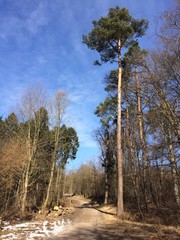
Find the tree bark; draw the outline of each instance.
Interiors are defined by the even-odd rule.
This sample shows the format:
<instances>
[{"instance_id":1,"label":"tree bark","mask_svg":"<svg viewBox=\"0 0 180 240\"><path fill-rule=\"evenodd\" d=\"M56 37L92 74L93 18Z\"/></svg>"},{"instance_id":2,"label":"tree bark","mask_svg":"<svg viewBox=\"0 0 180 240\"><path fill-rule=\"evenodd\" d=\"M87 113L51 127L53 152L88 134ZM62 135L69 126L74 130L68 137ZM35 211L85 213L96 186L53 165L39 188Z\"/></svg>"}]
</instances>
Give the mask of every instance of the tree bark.
<instances>
[{"instance_id":1,"label":"tree bark","mask_svg":"<svg viewBox=\"0 0 180 240\"><path fill-rule=\"evenodd\" d=\"M118 190L117 209L117 216L122 216L122 215L124 212L123 193L123 165L121 139L121 98L122 92L121 94L122 77L121 58L121 42L119 37L118 44L118 97L117 106L118 110L117 123L117 152L118 178Z\"/></svg>"},{"instance_id":2,"label":"tree bark","mask_svg":"<svg viewBox=\"0 0 180 240\"><path fill-rule=\"evenodd\" d=\"M61 175L60 168L58 165L57 170L56 185L55 190L56 188L55 192L56 196L55 194L56 201L56 205L59 206L60 196L60 187Z\"/></svg>"},{"instance_id":3,"label":"tree bark","mask_svg":"<svg viewBox=\"0 0 180 240\"><path fill-rule=\"evenodd\" d=\"M104 200L104 204L107 204L108 202L109 189L108 184L108 176L107 161L107 154L106 152L105 166L105 193Z\"/></svg>"},{"instance_id":4,"label":"tree bark","mask_svg":"<svg viewBox=\"0 0 180 240\"><path fill-rule=\"evenodd\" d=\"M170 164L172 172L173 181L174 189L175 198L177 206L180 207L180 198L179 187L178 180L177 171L175 159L174 155L174 151L172 141L172 137L170 131L169 132L169 156Z\"/></svg>"}]
</instances>

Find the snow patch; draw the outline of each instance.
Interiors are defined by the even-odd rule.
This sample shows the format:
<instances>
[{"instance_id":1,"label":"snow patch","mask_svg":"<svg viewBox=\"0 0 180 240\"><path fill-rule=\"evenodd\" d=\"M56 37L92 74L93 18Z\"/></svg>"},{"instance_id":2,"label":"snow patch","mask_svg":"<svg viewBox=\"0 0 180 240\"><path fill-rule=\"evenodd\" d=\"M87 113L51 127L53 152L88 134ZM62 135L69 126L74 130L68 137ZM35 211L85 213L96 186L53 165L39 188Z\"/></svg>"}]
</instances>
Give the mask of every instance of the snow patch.
<instances>
[{"instance_id":1,"label":"snow patch","mask_svg":"<svg viewBox=\"0 0 180 240\"><path fill-rule=\"evenodd\" d=\"M13 240L17 240L24 239L28 240L41 239L46 239L50 237L56 236L62 232L67 226L71 224L71 221L62 219L61 221L46 221L26 222L14 225L8 225L8 222L4 222L4 226L1 233L0 238L0 239ZM3 235L3 231L5 231L4 233Z\"/></svg>"}]
</instances>

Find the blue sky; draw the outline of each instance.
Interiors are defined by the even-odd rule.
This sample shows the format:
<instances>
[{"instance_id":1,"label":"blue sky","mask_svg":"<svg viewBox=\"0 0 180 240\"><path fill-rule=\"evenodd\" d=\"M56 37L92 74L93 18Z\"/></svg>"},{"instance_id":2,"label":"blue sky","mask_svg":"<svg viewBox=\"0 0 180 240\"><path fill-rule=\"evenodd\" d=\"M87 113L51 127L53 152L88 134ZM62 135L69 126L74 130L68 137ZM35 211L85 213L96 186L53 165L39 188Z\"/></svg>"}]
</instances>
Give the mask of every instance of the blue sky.
<instances>
[{"instance_id":1,"label":"blue sky","mask_svg":"<svg viewBox=\"0 0 180 240\"><path fill-rule=\"evenodd\" d=\"M95 159L98 155L98 147L92 137L92 133L99 125L99 121L93 113L97 105L104 99L105 95L103 81L104 76L113 66L107 64L101 67L93 66L93 61L98 58L98 54L88 49L86 45L82 44L82 35L88 33L92 27L92 20L97 20L102 16L106 15L109 8L118 6L128 8L131 14L135 18L145 18L149 20L149 29L146 36L140 41L142 47L151 49L156 47L155 34L157 19L156 17L163 11L167 10L173 6L173 0L78 0L0 0L0 95L1 99L0 108L0 115L5 118L13 109L22 94L28 86L40 82L47 88L50 95L52 95L59 89L63 89L67 92L69 100L69 106L67 110L67 120L70 125L75 128L79 136L80 146L77 157L74 163L75 169L82 163Z\"/></svg>"}]
</instances>

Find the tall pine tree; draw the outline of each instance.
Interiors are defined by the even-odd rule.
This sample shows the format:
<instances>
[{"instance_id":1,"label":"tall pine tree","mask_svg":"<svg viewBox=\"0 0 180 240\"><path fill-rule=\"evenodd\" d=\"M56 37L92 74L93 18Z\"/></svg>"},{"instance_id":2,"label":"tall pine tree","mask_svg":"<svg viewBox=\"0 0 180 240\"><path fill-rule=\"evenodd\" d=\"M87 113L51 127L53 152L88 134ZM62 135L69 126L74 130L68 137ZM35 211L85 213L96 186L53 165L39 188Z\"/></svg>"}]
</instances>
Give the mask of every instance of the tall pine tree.
<instances>
[{"instance_id":1,"label":"tall pine tree","mask_svg":"<svg viewBox=\"0 0 180 240\"><path fill-rule=\"evenodd\" d=\"M122 168L123 162L121 142L121 94L122 72L121 62L122 60L122 48L129 48L137 38L144 35L148 25L148 22L144 19L138 20L131 17L127 9L123 8L115 7L117 8L110 8L107 16L101 17L98 21L94 20L93 22L93 28L88 35L83 35L83 43L87 44L90 49L95 50L100 54L101 61L96 61L97 65L98 64L109 62L111 63L116 62L118 63L118 96L117 103L118 107L117 126L117 151L118 173L118 197L117 206L118 210L117 215L120 216L124 213L123 194L123 177Z\"/></svg>"}]
</instances>

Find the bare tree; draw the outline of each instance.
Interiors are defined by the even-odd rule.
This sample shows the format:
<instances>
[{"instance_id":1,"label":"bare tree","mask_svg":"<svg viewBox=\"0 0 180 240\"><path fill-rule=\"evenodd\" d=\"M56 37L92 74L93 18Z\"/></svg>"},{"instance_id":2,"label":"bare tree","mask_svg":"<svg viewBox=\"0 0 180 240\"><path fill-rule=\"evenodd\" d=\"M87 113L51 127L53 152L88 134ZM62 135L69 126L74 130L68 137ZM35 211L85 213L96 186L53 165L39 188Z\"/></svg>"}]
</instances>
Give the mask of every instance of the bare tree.
<instances>
[{"instance_id":1,"label":"bare tree","mask_svg":"<svg viewBox=\"0 0 180 240\"><path fill-rule=\"evenodd\" d=\"M42 118L45 116L42 116L42 111L37 112L39 111L38 110L43 107L45 108L47 99L46 98L46 93L42 86L40 84L33 86L29 87L22 96L21 105L18 106L18 110L20 119L23 123L21 132L23 132L23 137L27 151L24 170L23 173L22 188L21 207L21 211L24 212L25 210L28 191L28 189L31 183L30 181L30 177L32 173L33 167L35 164L37 151L39 143L40 138L40 134L42 126Z\"/></svg>"},{"instance_id":2,"label":"bare tree","mask_svg":"<svg viewBox=\"0 0 180 240\"><path fill-rule=\"evenodd\" d=\"M58 149L59 145L60 133L60 128L63 121L63 119L67 105L67 96L64 91L59 90L51 100L50 103L50 122L54 132L53 141L53 150L51 158L51 170L49 178L49 182L48 185L45 199L43 205L43 209L45 209L46 208L48 203L49 203L50 198L50 194L53 186L53 181L55 173L57 156ZM57 171L57 178L60 179L60 171Z\"/></svg>"}]
</instances>

